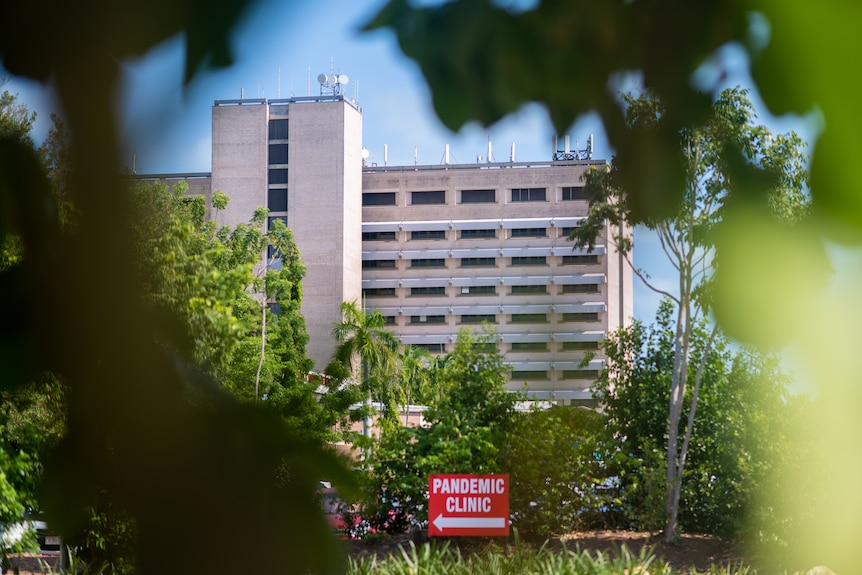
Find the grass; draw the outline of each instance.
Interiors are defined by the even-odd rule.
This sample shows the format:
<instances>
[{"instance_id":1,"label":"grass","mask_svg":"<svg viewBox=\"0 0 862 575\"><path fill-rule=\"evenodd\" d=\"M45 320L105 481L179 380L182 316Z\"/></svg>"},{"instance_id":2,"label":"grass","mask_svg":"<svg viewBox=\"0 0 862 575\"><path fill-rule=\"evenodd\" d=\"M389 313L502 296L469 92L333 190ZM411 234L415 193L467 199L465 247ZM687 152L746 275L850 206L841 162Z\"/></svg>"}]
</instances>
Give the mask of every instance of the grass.
<instances>
[{"instance_id":1,"label":"grass","mask_svg":"<svg viewBox=\"0 0 862 575\"><path fill-rule=\"evenodd\" d=\"M624 546L615 554L574 550L551 551L542 547L538 552L530 549L506 549L492 548L483 553L466 556L445 544L440 545L430 544L417 547L411 543L409 547L402 548L400 556L380 558L373 556L350 560L348 575L567 575L755 575L755 571L747 567L712 567L706 571L678 571L673 569L649 550L644 550L634 555Z\"/></svg>"}]
</instances>

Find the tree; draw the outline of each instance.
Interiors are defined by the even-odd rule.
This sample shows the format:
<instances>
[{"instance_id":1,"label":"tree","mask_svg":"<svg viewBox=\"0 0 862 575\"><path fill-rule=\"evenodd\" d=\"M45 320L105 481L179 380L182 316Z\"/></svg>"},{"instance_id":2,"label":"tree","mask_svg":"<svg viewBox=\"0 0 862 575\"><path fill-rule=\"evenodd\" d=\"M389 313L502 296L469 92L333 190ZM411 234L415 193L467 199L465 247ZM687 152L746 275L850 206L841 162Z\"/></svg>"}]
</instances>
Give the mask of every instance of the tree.
<instances>
[{"instance_id":1,"label":"tree","mask_svg":"<svg viewBox=\"0 0 862 575\"><path fill-rule=\"evenodd\" d=\"M12 551L29 551L36 547L35 533L31 531L24 532L17 541L7 539L8 532L13 525L21 523L27 510L39 510L37 492L45 453L56 444L64 430L63 409L64 388L60 380L50 373L43 373L28 381L19 381L16 386L8 385L0 388L0 523L3 527L3 536L0 540L0 552L3 568L7 568L6 555ZM0 96L0 139L6 138L32 150L34 146L31 133L36 114L19 102L17 96L5 91ZM25 256L21 237L10 234L0 238L0 273L13 271ZM21 321L25 317L5 316L2 321ZM13 362L13 358L9 356L0 361ZM0 87L6 79L0 78ZM15 349L3 351L15 353Z\"/></svg>"},{"instance_id":2,"label":"tree","mask_svg":"<svg viewBox=\"0 0 862 575\"><path fill-rule=\"evenodd\" d=\"M395 372L395 353L399 345L397 340L392 333L385 329L385 320L378 310L371 312L359 308L357 302L345 302L341 304L342 321L334 327L333 335L339 344L335 352L335 359L355 374L359 372L361 386L370 399L375 401L379 404L382 416L394 416L393 396L389 384L393 379ZM366 434L370 434L371 426L370 420L366 419Z\"/></svg>"},{"instance_id":3,"label":"tree","mask_svg":"<svg viewBox=\"0 0 862 575\"><path fill-rule=\"evenodd\" d=\"M19 103L17 94L12 94L5 89L0 97L0 135L5 138L12 138L29 147L33 147L32 128L37 116L36 112L29 111L25 104ZM8 81L5 77L0 77L0 88Z\"/></svg>"},{"instance_id":4,"label":"tree","mask_svg":"<svg viewBox=\"0 0 862 575\"><path fill-rule=\"evenodd\" d=\"M802 141L793 133L775 137L764 127L753 124L755 113L744 89L730 89L721 93L713 105L712 113L703 124L684 129L679 133L680 159L685 168L681 203L673 216L647 221L645 225L657 234L666 257L678 274L678 286L675 294L656 288L643 270L634 270L648 287L668 298L677 306L671 372L666 459L666 540L676 537L680 494L703 372L717 328L699 351L692 347L692 334L697 321L710 308L710 285L715 264L714 231L726 210L745 194L745 185L734 157L727 154L730 149L743 150L746 161L760 166L764 174L772 177L769 188L763 193L765 203L773 217L790 226L808 214L807 181ZM569 235L576 246L592 248L597 236L607 221L620 228L633 218L632 198L619 174L626 169L615 161L610 170L592 169L585 177L590 209L587 219ZM667 111L658 100L650 96L636 97L627 95L623 97L628 121L634 139L640 133L667 130L663 123ZM688 385L690 361L699 368L692 372L693 399L688 408L688 426L680 428ZM621 235L612 239L618 249L628 260L632 247L631 238Z\"/></svg>"},{"instance_id":5,"label":"tree","mask_svg":"<svg viewBox=\"0 0 862 575\"><path fill-rule=\"evenodd\" d=\"M496 342L497 335L488 330L476 335L462 328L453 351L449 353L437 381L439 392L433 395L425 413L425 427L405 428L399 420L386 419L382 421L382 433L371 454L368 492L372 499L364 503L375 527L397 531L409 523L421 524L427 520L427 476L436 473L495 473L503 470L500 457L512 430L517 416L514 407L520 396L506 390L508 368L495 345L490 352L488 344Z\"/></svg>"},{"instance_id":6,"label":"tree","mask_svg":"<svg viewBox=\"0 0 862 575\"><path fill-rule=\"evenodd\" d=\"M401 404L405 406L405 414L404 425L409 426L411 402L422 404L431 397L429 366L431 356L426 349L414 346L408 346L401 349L398 355L399 372L398 399Z\"/></svg>"},{"instance_id":7,"label":"tree","mask_svg":"<svg viewBox=\"0 0 862 575\"><path fill-rule=\"evenodd\" d=\"M356 398L353 392L332 382L331 378L310 377L311 362L304 351L308 337L300 310L305 269L289 228L277 219L265 234L266 210L258 210L250 222L231 228L206 219L204 198L189 196L184 182L171 189L161 184L144 184L134 192L142 210L149 218L138 223L141 262L144 268L144 282L149 278L148 299L157 308L167 308L185 323L197 363L241 400L259 403L280 416L293 433L305 435L321 444L343 438L334 429L349 419L348 407ZM226 208L229 198L217 192L212 203L216 211ZM321 383L328 391L320 397L316 394ZM261 253L271 254L265 264L261 264Z\"/></svg>"},{"instance_id":8,"label":"tree","mask_svg":"<svg viewBox=\"0 0 862 575\"><path fill-rule=\"evenodd\" d=\"M693 422L679 421L680 435L690 426L698 431L689 435L688 457L680 492L679 526L685 532L704 533L750 542L787 542L788 526L800 518L763 497L765 485L775 488L778 469L783 471L786 458L807 460L807 448L792 432L805 426L804 402L789 395L789 379L782 371L777 357L748 347L733 351L726 337L714 335L711 327L703 319L695 325L691 337L692 347L707 359L688 366L690 372L700 371L702 384L698 398L690 386L684 398L686 406L699 402ZM666 493L665 484L656 475L663 467L655 456L668 437L666 406L670 397L676 338L674 304L663 299L654 323L648 326L638 321L613 335L604 344L609 366L594 386L594 394L605 407L607 431L615 440L607 444L612 450L603 455L618 468L628 528L654 530L666 524L666 515L656 495Z\"/></svg>"}]
</instances>

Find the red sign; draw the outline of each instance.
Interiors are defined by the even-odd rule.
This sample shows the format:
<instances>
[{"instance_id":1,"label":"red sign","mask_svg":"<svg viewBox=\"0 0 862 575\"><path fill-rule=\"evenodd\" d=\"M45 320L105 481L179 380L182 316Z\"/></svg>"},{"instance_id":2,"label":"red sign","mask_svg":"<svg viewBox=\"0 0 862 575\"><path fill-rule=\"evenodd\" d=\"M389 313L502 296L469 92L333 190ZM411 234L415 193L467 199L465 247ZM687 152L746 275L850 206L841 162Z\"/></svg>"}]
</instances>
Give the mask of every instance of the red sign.
<instances>
[{"instance_id":1,"label":"red sign","mask_svg":"<svg viewBox=\"0 0 862 575\"><path fill-rule=\"evenodd\" d=\"M429 521L428 532L429 536L507 536L509 532L509 500L508 475L488 475L447 474L443 475L430 475L429 482L428 517Z\"/></svg>"}]
</instances>

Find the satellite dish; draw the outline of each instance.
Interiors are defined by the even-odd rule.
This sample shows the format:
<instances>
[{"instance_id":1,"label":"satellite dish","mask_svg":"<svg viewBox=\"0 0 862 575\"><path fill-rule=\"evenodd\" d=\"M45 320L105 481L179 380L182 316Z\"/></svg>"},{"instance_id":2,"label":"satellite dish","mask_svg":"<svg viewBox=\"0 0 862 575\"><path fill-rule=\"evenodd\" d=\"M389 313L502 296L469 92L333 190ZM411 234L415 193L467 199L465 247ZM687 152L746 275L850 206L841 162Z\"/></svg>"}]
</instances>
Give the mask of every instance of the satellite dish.
<instances>
[{"instance_id":1,"label":"satellite dish","mask_svg":"<svg viewBox=\"0 0 862 575\"><path fill-rule=\"evenodd\" d=\"M348 83L349 79L347 75L342 74L338 76L337 77L337 83L343 85L349 84Z\"/></svg>"},{"instance_id":2,"label":"satellite dish","mask_svg":"<svg viewBox=\"0 0 862 575\"><path fill-rule=\"evenodd\" d=\"M326 84L327 80L327 75L325 74L319 74L317 78L318 82L322 85Z\"/></svg>"},{"instance_id":3,"label":"satellite dish","mask_svg":"<svg viewBox=\"0 0 862 575\"><path fill-rule=\"evenodd\" d=\"M362 153L361 151L362 157L363 159L367 159L369 157L370 153L366 148L362 148Z\"/></svg>"}]
</instances>

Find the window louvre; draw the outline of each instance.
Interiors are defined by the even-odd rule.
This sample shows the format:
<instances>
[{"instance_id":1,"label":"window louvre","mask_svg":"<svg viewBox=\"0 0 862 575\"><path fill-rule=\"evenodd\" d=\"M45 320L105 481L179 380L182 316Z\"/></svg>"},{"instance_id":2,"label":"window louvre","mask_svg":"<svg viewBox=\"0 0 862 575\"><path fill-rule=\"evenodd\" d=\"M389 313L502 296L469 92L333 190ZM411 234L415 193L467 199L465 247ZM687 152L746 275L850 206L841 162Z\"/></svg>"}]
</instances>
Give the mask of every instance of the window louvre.
<instances>
[{"instance_id":1,"label":"window louvre","mask_svg":"<svg viewBox=\"0 0 862 575\"><path fill-rule=\"evenodd\" d=\"M513 188L511 191L511 202L541 202L546 201L546 188Z\"/></svg>"}]
</instances>

